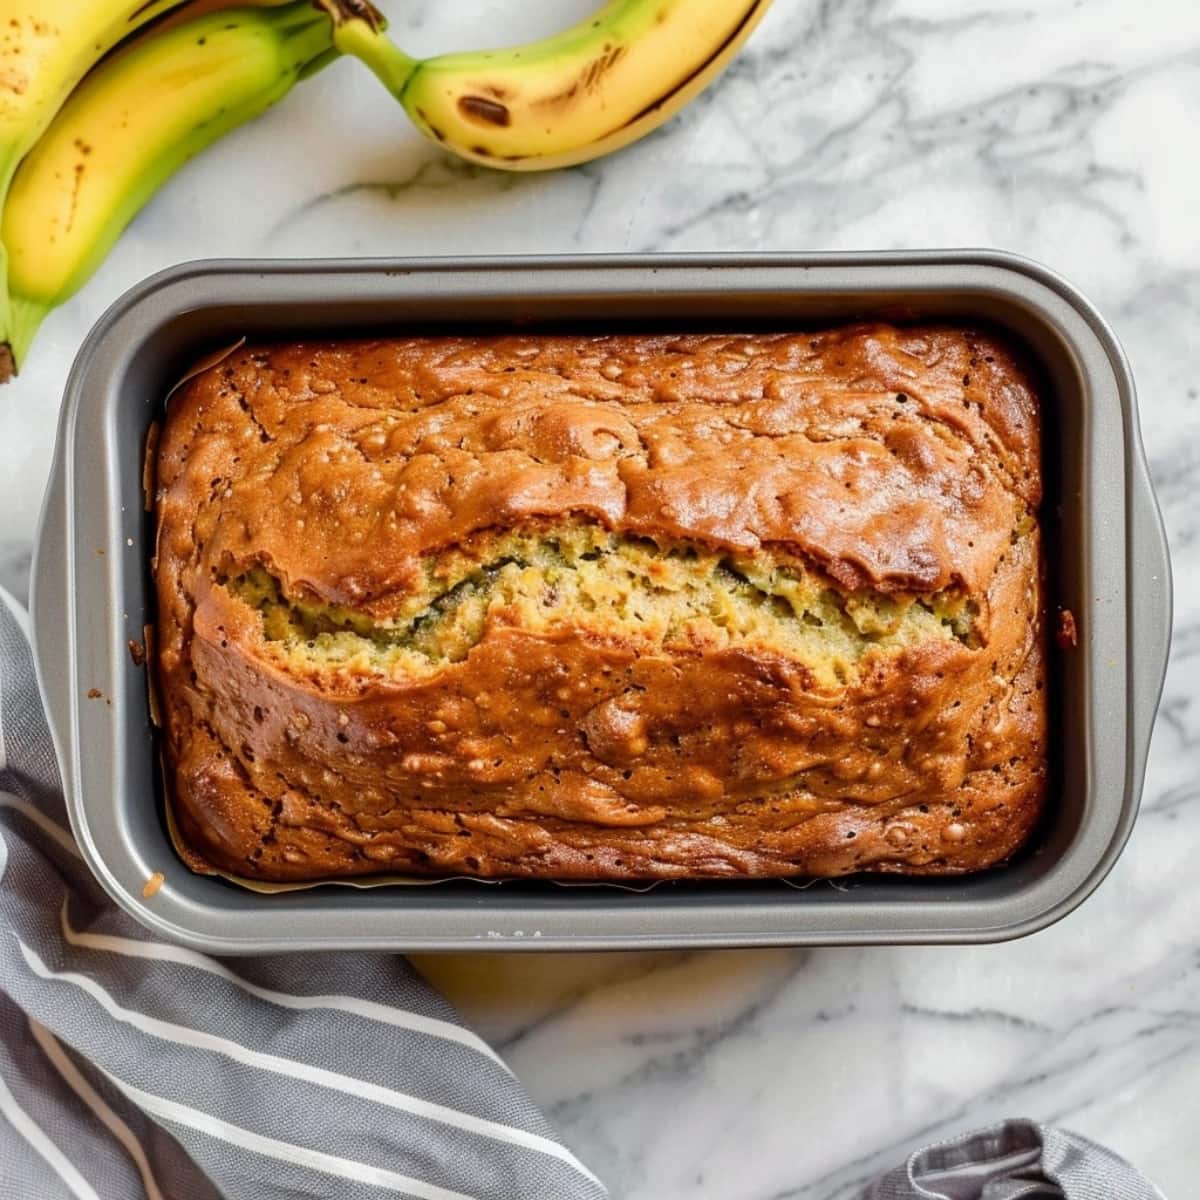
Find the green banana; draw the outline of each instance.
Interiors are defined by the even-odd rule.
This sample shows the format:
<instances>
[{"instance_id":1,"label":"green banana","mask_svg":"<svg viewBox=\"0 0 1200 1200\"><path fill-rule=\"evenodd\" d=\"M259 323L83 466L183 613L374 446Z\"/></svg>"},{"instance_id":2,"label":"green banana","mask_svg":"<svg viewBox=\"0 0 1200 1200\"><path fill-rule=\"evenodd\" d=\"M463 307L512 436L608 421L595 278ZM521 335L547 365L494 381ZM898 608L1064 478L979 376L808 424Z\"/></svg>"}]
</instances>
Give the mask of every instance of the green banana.
<instances>
[{"instance_id":1,"label":"green banana","mask_svg":"<svg viewBox=\"0 0 1200 1200\"><path fill-rule=\"evenodd\" d=\"M334 21L334 41L340 51L362 59L401 103L420 131L461 157L493 167L514 170L539 170L575 164L613 151L653 130L691 100L726 66L765 13L770 0L613 0L584 22L544 41L502 50L449 55L422 61L411 59L385 37L381 19L368 0L314 0L328 10Z\"/></svg>"},{"instance_id":2,"label":"green banana","mask_svg":"<svg viewBox=\"0 0 1200 1200\"><path fill-rule=\"evenodd\" d=\"M321 67L334 56L329 17L306 0L278 7L252 7L217 11L149 33L101 63L71 95L14 175L3 211L0 238L7 249L10 310L6 343L18 369L45 314L76 291L88 278L131 219L163 182L190 158L226 132L256 116L282 97L299 78Z\"/></svg>"},{"instance_id":3,"label":"green banana","mask_svg":"<svg viewBox=\"0 0 1200 1200\"><path fill-rule=\"evenodd\" d=\"M49 124L63 102L87 71L116 44L148 23L183 7L216 8L218 0L97 0L0 0L0 201L2 205L16 168ZM7 295L3 287L4 257L0 246L0 344L5 341L8 322ZM0 383L10 375L13 365L0 350Z\"/></svg>"}]
</instances>

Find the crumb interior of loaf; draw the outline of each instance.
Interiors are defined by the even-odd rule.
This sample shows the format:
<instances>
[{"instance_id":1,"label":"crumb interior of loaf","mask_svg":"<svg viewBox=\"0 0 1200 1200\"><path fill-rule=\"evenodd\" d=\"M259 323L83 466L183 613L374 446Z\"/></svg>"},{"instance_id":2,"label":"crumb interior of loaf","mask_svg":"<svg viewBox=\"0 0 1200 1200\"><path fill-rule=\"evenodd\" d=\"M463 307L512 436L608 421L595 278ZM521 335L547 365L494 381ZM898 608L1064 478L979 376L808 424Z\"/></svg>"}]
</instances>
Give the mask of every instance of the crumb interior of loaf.
<instances>
[{"instance_id":1,"label":"crumb interior of loaf","mask_svg":"<svg viewBox=\"0 0 1200 1200\"><path fill-rule=\"evenodd\" d=\"M300 671L343 670L396 677L425 676L466 657L493 620L542 634L574 628L594 635L636 639L650 648L747 646L782 653L807 665L819 683L833 687L848 683L866 656L937 638L973 643L976 606L955 589L924 596L839 591L828 579L797 561L766 554L740 558L693 545L665 544L584 525L548 530L514 531L432 557L425 565L425 586L399 601L394 615L380 619L350 608L286 594L278 579L260 565L227 580L230 592L259 613L267 650Z\"/></svg>"}]
</instances>

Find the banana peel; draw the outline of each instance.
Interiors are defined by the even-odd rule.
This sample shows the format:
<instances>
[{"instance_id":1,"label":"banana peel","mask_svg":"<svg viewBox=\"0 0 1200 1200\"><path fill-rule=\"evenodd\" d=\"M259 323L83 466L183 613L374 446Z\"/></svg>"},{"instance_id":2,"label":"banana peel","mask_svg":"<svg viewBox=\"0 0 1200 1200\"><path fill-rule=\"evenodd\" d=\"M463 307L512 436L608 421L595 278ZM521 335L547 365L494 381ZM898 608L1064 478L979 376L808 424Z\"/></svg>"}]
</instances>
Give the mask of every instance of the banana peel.
<instances>
[{"instance_id":1,"label":"banana peel","mask_svg":"<svg viewBox=\"0 0 1200 1200\"><path fill-rule=\"evenodd\" d=\"M138 210L180 166L228 131L256 117L284 96L299 79L322 67L334 54L329 19L305 0L287 4L231 8L211 3L128 44L95 68L74 91L13 176L0 222L0 239L7 248L8 321L6 347L9 360L18 370L44 317L83 286Z\"/></svg>"},{"instance_id":2,"label":"banana peel","mask_svg":"<svg viewBox=\"0 0 1200 1200\"><path fill-rule=\"evenodd\" d=\"M127 0L0 0L0 205L4 202L18 165L43 134L68 96L92 67L114 47L150 24L187 12L195 13L229 6L234 0ZM15 372L15 363L7 346L9 319L5 250L0 244L0 384Z\"/></svg>"},{"instance_id":3,"label":"banana peel","mask_svg":"<svg viewBox=\"0 0 1200 1200\"><path fill-rule=\"evenodd\" d=\"M337 49L361 60L376 74L424 135L465 160L504 170L539 171L578 164L619 149L657 128L703 90L725 68L766 13L770 0L613 0L584 21L548 39L506 49L413 60L387 38L381 16L367 0L314 0L331 14Z\"/></svg>"}]
</instances>

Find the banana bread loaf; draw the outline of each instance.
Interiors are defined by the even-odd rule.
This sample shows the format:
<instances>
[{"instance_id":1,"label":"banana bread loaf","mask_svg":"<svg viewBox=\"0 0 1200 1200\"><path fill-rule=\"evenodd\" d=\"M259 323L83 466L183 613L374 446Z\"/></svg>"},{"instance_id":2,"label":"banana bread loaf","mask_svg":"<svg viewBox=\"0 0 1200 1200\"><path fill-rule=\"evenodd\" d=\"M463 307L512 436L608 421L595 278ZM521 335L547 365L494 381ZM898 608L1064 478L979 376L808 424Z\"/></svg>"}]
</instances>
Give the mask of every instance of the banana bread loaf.
<instances>
[{"instance_id":1,"label":"banana bread loaf","mask_svg":"<svg viewBox=\"0 0 1200 1200\"><path fill-rule=\"evenodd\" d=\"M814 334L434 337L244 347L192 379L169 402L157 458L157 673L170 803L191 867L280 882L383 873L600 880L974 871L1004 859L1025 839L1041 805L1046 773L1038 403L1028 374L1002 338L962 327L858 325Z\"/></svg>"}]
</instances>

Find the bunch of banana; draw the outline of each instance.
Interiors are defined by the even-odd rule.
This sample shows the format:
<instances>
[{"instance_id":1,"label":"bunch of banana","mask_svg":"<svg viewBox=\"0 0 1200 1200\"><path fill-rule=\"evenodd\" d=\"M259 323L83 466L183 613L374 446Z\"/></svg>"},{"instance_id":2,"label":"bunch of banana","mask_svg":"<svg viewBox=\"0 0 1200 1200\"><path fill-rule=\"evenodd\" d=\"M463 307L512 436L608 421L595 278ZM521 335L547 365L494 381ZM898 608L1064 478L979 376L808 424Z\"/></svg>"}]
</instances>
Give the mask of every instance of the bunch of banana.
<instances>
[{"instance_id":1,"label":"bunch of banana","mask_svg":"<svg viewBox=\"0 0 1200 1200\"><path fill-rule=\"evenodd\" d=\"M90 69L111 48L143 26L182 8L216 8L217 0L81 0L0 0L0 205L4 200L18 165L45 130L68 95ZM0 332L8 327L8 297L3 287L4 255L0 246ZM0 350L0 379L5 378L12 368Z\"/></svg>"},{"instance_id":2,"label":"bunch of banana","mask_svg":"<svg viewBox=\"0 0 1200 1200\"><path fill-rule=\"evenodd\" d=\"M543 41L496 51L482 51L414 61L387 39L381 19L368 0L314 0L332 15L336 47L368 64L423 133L460 157L494 168L528 171L573 165L617 150L655 129L702 91L726 66L764 15L770 0L613 0L583 22Z\"/></svg>"},{"instance_id":3,"label":"bunch of banana","mask_svg":"<svg viewBox=\"0 0 1200 1200\"><path fill-rule=\"evenodd\" d=\"M464 158L503 169L531 170L570 165L610 152L651 131L695 96L725 66L760 19L770 0L613 0L587 21L542 43L414 61L387 38L384 19L366 0L0 0L0 383L19 367L44 316L80 288L141 206L180 165L224 133L261 113L301 80L343 52L363 60L381 79L423 133Z\"/></svg>"},{"instance_id":4,"label":"bunch of banana","mask_svg":"<svg viewBox=\"0 0 1200 1200\"><path fill-rule=\"evenodd\" d=\"M265 111L298 81L334 57L328 17L306 0L280 6L222 9L168 24L116 53L89 74L69 98L15 173L0 221L0 238L8 251L9 315L6 343L18 368L44 316L84 284L133 216L182 164L226 132Z\"/></svg>"}]
</instances>

